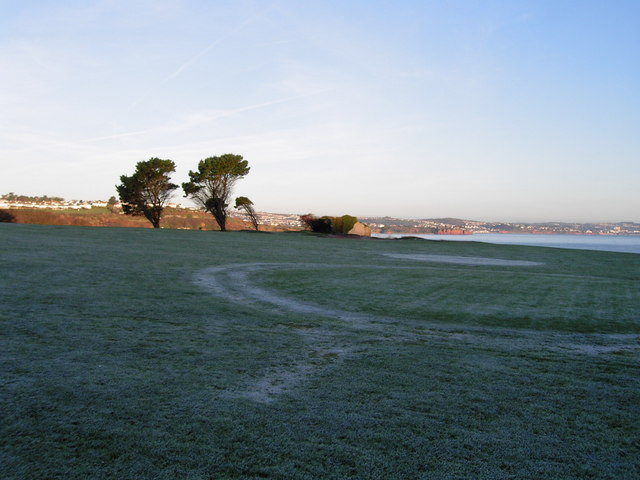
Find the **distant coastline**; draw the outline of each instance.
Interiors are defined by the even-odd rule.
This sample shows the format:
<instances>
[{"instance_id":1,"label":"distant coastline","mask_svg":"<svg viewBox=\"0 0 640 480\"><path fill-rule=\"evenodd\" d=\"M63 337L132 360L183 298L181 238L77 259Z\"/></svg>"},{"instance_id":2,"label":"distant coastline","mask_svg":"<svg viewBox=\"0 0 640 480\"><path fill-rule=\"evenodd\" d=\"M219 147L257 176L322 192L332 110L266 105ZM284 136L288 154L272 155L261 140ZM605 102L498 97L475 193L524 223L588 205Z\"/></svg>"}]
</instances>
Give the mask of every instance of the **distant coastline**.
<instances>
[{"instance_id":1,"label":"distant coastline","mask_svg":"<svg viewBox=\"0 0 640 480\"><path fill-rule=\"evenodd\" d=\"M398 238L408 237L439 241L466 241L488 243L503 245L520 245L546 247L604 251L640 254L640 235L598 234L572 234L550 233L545 234L535 233L482 233L469 236L426 234L382 234L378 233L372 235L377 238Z\"/></svg>"},{"instance_id":2,"label":"distant coastline","mask_svg":"<svg viewBox=\"0 0 640 480\"><path fill-rule=\"evenodd\" d=\"M406 219L390 217L361 217L360 220L371 226L373 233L388 234L466 235L473 234L535 234L539 235L552 234L579 235L640 235L640 222L580 223L556 222L530 223L490 222L452 218L418 219Z\"/></svg>"},{"instance_id":3,"label":"distant coastline","mask_svg":"<svg viewBox=\"0 0 640 480\"><path fill-rule=\"evenodd\" d=\"M359 217L360 221L370 226L374 234L432 235L449 236L465 236L481 234L570 235L596 236L607 235L640 235L640 222L615 222L593 223L559 222L528 223L516 222L489 222L448 217L439 218L412 219L387 217ZM43 224L144 227L146 220L134 217L126 217L118 214L119 204L117 203L110 209L106 200L74 200L68 201L59 197L29 197L7 194L0 196L0 222L33 223ZM211 216L194 208L175 203L169 203L167 211L167 228L206 229L216 229ZM264 230L274 231L291 230L301 230L299 214L258 212ZM232 221L231 229L238 229L250 228L241 215L229 214L236 219Z\"/></svg>"}]
</instances>

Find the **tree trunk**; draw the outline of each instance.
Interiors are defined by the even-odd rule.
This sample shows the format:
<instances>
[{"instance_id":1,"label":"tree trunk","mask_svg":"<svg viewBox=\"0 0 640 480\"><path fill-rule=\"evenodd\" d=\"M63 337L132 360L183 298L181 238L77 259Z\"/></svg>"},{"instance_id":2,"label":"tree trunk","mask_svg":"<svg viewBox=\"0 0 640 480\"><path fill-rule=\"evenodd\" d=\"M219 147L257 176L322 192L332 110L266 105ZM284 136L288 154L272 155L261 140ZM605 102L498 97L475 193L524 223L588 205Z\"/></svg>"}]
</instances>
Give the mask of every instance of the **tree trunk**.
<instances>
[{"instance_id":1,"label":"tree trunk","mask_svg":"<svg viewBox=\"0 0 640 480\"><path fill-rule=\"evenodd\" d=\"M154 228L160 228L161 212L147 211L145 212L144 213L145 217L149 220L153 227Z\"/></svg>"},{"instance_id":2,"label":"tree trunk","mask_svg":"<svg viewBox=\"0 0 640 480\"><path fill-rule=\"evenodd\" d=\"M220 228L221 231L226 231L226 204L219 199L214 199L211 203L210 211L213 215Z\"/></svg>"},{"instance_id":3,"label":"tree trunk","mask_svg":"<svg viewBox=\"0 0 640 480\"><path fill-rule=\"evenodd\" d=\"M220 227L221 232L222 231L226 231L226 217L222 216L220 218L216 217L216 219Z\"/></svg>"}]
</instances>

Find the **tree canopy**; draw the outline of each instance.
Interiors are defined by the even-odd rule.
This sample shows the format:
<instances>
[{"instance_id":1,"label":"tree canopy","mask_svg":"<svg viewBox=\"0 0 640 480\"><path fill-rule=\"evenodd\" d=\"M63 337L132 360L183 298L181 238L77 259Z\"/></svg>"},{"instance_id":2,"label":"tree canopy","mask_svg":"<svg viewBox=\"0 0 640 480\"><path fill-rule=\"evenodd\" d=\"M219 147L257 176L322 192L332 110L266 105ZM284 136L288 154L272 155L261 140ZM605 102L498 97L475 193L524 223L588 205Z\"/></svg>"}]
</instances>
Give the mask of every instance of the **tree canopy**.
<instances>
[{"instance_id":1,"label":"tree canopy","mask_svg":"<svg viewBox=\"0 0 640 480\"><path fill-rule=\"evenodd\" d=\"M213 215L221 230L226 231L228 202L236 181L247 175L250 169L246 160L240 155L228 153L220 156L207 157L199 162L197 171L189 171L190 181L182 184L185 196L190 198L199 206Z\"/></svg>"},{"instance_id":2,"label":"tree canopy","mask_svg":"<svg viewBox=\"0 0 640 480\"><path fill-rule=\"evenodd\" d=\"M178 186L170 182L170 174L176 171L174 161L152 158L147 161L137 162L134 174L130 176L122 175L120 178L121 184L116 186L124 213L133 216L143 215L151 222L154 228L159 228L161 218L164 208L172 193Z\"/></svg>"}]
</instances>

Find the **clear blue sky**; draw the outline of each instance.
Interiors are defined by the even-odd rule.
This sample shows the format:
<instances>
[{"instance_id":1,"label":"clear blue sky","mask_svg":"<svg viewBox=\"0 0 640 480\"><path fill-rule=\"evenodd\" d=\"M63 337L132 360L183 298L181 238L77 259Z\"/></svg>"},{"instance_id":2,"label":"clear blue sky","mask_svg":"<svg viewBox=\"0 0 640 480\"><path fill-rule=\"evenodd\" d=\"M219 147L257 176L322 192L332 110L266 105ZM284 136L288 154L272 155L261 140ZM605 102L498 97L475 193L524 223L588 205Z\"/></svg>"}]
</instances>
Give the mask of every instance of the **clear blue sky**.
<instances>
[{"instance_id":1,"label":"clear blue sky","mask_svg":"<svg viewBox=\"0 0 640 480\"><path fill-rule=\"evenodd\" d=\"M120 175L132 173L136 162L156 156L176 161L175 183L182 183L201 158L230 152L244 155L252 168L248 177L237 184L235 194L249 196L260 210L276 212L434 217L451 216L483 220L528 221L640 221L640 0L466 1L187 1L173 0L125 1L0 1L0 193L45 194L74 199L105 199L114 194Z\"/></svg>"}]
</instances>

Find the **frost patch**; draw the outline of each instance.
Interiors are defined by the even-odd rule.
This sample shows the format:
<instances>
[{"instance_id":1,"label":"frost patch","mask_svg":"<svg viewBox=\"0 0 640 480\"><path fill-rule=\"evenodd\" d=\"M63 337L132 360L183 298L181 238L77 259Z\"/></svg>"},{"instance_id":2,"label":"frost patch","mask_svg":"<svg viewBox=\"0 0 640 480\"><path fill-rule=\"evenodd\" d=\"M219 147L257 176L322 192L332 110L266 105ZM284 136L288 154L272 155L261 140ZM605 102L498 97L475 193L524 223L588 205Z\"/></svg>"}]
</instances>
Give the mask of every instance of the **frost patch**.
<instances>
[{"instance_id":1,"label":"frost patch","mask_svg":"<svg viewBox=\"0 0 640 480\"><path fill-rule=\"evenodd\" d=\"M271 403L280 395L295 388L300 382L309 377L313 369L311 365L299 365L290 370L283 370L270 372L267 376L260 380L249 390L242 392L238 392L238 396L244 397L260 403Z\"/></svg>"},{"instance_id":2,"label":"frost patch","mask_svg":"<svg viewBox=\"0 0 640 480\"><path fill-rule=\"evenodd\" d=\"M235 396L246 398L261 403L271 403L277 400L279 396L291 392L302 383L315 376L321 371L344 361L351 353L348 349L337 347L332 348L315 350L310 357L299 364L287 367L282 367L271 370L248 390L237 392Z\"/></svg>"},{"instance_id":3,"label":"frost patch","mask_svg":"<svg viewBox=\"0 0 640 480\"><path fill-rule=\"evenodd\" d=\"M392 258L407 260L412 260L424 262L447 263L451 264L497 266L537 266L544 264L540 262L514 260L480 257L453 256L445 255L417 254L400 254L386 253L382 255Z\"/></svg>"}]
</instances>

